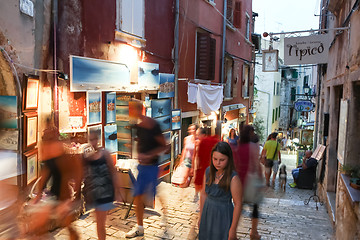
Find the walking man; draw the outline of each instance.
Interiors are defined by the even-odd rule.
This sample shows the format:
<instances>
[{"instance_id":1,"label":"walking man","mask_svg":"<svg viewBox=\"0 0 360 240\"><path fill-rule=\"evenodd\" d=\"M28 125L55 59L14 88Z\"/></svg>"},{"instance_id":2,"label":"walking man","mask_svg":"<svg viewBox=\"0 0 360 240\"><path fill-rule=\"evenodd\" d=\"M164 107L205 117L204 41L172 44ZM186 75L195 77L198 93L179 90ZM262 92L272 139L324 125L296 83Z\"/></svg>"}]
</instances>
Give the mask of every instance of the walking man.
<instances>
[{"instance_id":1,"label":"walking man","mask_svg":"<svg viewBox=\"0 0 360 240\"><path fill-rule=\"evenodd\" d=\"M275 182L276 175L280 164L281 164L281 160L280 145L276 140L278 133L274 132L270 134L270 139L266 142L262 151L261 158L264 159L265 157L265 173L266 185L270 187L270 177L273 171L272 185L274 186Z\"/></svg>"},{"instance_id":2,"label":"walking man","mask_svg":"<svg viewBox=\"0 0 360 240\"><path fill-rule=\"evenodd\" d=\"M126 235L127 238L131 238L144 235L143 221L145 193L147 194L150 190L152 197L155 197L158 174L158 158L160 154L167 150L166 142L159 125L156 121L151 118L147 117L142 114L143 110L143 104L139 101L133 102L134 110L134 117L139 121L135 126L137 134L137 148L139 165L138 166L138 176L136 181L134 184L134 197L135 209L137 220L137 224Z\"/></svg>"}]
</instances>

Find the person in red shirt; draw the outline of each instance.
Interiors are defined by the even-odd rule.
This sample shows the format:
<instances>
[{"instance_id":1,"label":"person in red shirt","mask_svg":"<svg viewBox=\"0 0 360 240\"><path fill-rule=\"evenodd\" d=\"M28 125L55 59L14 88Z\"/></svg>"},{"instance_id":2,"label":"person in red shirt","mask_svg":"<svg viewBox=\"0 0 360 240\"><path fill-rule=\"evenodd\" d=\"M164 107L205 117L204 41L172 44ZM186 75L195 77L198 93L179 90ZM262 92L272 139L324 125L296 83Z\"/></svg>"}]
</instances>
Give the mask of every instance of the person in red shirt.
<instances>
[{"instance_id":1,"label":"person in red shirt","mask_svg":"<svg viewBox=\"0 0 360 240\"><path fill-rule=\"evenodd\" d=\"M210 136L207 133L207 129L205 128L198 128L197 133L199 141L196 151L197 156L196 160L195 175L195 180L194 180L196 195L200 192L202 188L205 171L210 165L211 156L211 152L213 148L219 141L218 135Z\"/></svg>"}]
</instances>

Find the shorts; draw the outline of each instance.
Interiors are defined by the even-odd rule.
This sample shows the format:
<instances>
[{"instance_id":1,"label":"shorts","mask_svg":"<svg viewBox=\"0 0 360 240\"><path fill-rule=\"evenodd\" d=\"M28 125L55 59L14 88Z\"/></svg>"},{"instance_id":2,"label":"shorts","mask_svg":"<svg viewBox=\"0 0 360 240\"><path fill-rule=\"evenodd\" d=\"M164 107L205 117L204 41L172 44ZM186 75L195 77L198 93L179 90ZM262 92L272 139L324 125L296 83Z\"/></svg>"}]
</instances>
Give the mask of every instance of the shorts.
<instances>
[{"instance_id":1,"label":"shorts","mask_svg":"<svg viewBox=\"0 0 360 240\"><path fill-rule=\"evenodd\" d=\"M265 167L268 168L272 168L273 172L276 174L278 172L279 166L279 161L277 160L266 159L265 163Z\"/></svg>"},{"instance_id":2,"label":"shorts","mask_svg":"<svg viewBox=\"0 0 360 240\"><path fill-rule=\"evenodd\" d=\"M138 175L136 180L134 183L134 189L133 196L143 195L145 193L151 193L154 197L156 193L156 188L158 181L157 182L158 176L158 174L159 170L157 165L141 165L139 164L137 168L138 170Z\"/></svg>"},{"instance_id":3,"label":"shorts","mask_svg":"<svg viewBox=\"0 0 360 240\"><path fill-rule=\"evenodd\" d=\"M95 210L98 211L108 211L113 209L114 207L115 209L115 205L111 202L108 203L100 204L99 204L95 206Z\"/></svg>"},{"instance_id":4,"label":"shorts","mask_svg":"<svg viewBox=\"0 0 360 240\"><path fill-rule=\"evenodd\" d=\"M192 167L192 159L190 158L186 158L185 156L183 163L185 167L190 168Z\"/></svg>"}]
</instances>

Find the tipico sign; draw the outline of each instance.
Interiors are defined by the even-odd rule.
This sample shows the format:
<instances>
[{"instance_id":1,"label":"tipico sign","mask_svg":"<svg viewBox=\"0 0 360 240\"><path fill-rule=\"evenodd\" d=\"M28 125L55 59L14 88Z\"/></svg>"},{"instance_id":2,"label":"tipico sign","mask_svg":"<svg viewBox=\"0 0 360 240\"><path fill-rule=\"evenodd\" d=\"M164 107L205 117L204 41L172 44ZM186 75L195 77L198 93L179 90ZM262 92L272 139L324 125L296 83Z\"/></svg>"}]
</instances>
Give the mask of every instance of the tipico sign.
<instances>
[{"instance_id":1,"label":"tipico sign","mask_svg":"<svg viewBox=\"0 0 360 240\"><path fill-rule=\"evenodd\" d=\"M301 112L310 112L310 111L314 110L314 104L309 100L297 100L295 103L294 107L296 111Z\"/></svg>"}]
</instances>

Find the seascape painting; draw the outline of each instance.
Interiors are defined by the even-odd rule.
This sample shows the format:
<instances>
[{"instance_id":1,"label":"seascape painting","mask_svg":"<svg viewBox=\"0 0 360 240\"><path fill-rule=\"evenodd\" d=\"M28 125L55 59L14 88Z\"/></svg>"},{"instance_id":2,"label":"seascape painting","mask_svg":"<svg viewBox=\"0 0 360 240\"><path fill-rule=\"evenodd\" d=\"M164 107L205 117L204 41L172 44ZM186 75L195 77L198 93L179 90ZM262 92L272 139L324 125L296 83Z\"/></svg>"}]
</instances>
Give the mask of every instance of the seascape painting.
<instances>
[{"instance_id":1,"label":"seascape painting","mask_svg":"<svg viewBox=\"0 0 360 240\"><path fill-rule=\"evenodd\" d=\"M101 92L99 91L93 91L91 92L87 92L87 99L88 119L88 123L89 125L101 123L102 119L101 112Z\"/></svg>"},{"instance_id":2,"label":"seascape painting","mask_svg":"<svg viewBox=\"0 0 360 240\"><path fill-rule=\"evenodd\" d=\"M133 98L135 97L132 95L118 95L120 94L116 95L116 105L119 106L127 106L129 105L129 101Z\"/></svg>"},{"instance_id":3,"label":"seascape painting","mask_svg":"<svg viewBox=\"0 0 360 240\"><path fill-rule=\"evenodd\" d=\"M17 116L17 97L15 96L0 96L0 113L1 115L0 128L8 128L15 129L18 127Z\"/></svg>"},{"instance_id":4,"label":"seascape painting","mask_svg":"<svg viewBox=\"0 0 360 240\"><path fill-rule=\"evenodd\" d=\"M18 149L18 141L19 133L17 130L13 131L8 131L0 130L0 149L8 150L12 150L17 151Z\"/></svg>"},{"instance_id":5,"label":"seascape painting","mask_svg":"<svg viewBox=\"0 0 360 240\"><path fill-rule=\"evenodd\" d=\"M118 121L116 122L117 128L117 134L118 138L122 138L129 139L131 138L131 127L129 122L127 121Z\"/></svg>"},{"instance_id":6,"label":"seascape painting","mask_svg":"<svg viewBox=\"0 0 360 240\"><path fill-rule=\"evenodd\" d=\"M159 88L160 81L159 72L159 64L150 63L144 62L139 62L138 84L139 88L139 89L148 90L158 90Z\"/></svg>"},{"instance_id":7,"label":"seascape painting","mask_svg":"<svg viewBox=\"0 0 360 240\"><path fill-rule=\"evenodd\" d=\"M111 92L106 94L106 124L113 123L116 121L116 108L115 110L116 102L116 94L115 92Z\"/></svg>"},{"instance_id":8,"label":"seascape painting","mask_svg":"<svg viewBox=\"0 0 360 240\"><path fill-rule=\"evenodd\" d=\"M104 126L105 148L110 152L116 152L118 151L117 136L117 126L113 124L114 125L110 125Z\"/></svg>"},{"instance_id":9,"label":"seascape painting","mask_svg":"<svg viewBox=\"0 0 360 240\"><path fill-rule=\"evenodd\" d=\"M171 129L171 115L167 115L169 116L159 117L161 118L155 118L155 119L159 124L162 131L163 132L170 131Z\"/></svg>"},{"instance_id":10,"label":"seascape painting","mask_svg":"<svg viewBox=\"0 0 360 240\"><path fill-rule=\"evenodd\" d=\"M131 155L131 139L118 139L118 150L119 154L129 156Z\"/></svg>"},{"instance_id":11,"label":"seascape painting","mask_svg":"<svg viewBox=\"0 0 360 240\"><path fill-rule=\"evenodd\" d=\"M155 118L164 116L171 115L171 99L160 99L158 100L151 100L152 117Z\"/></svg>"},{"instance_id":12,"label":"seascape painting","mask_svg":"<svg viewBox=\"0 0 360 240\"><path fill-rule=\"evenodd\" d=\"M88 138L90 137L91 134L95 133L98 137L98 146L101 147L102 147L102 126L100 123L99 125L95 125L95 126L88 127ZM89 140L90 140L90 139L87 139Z\"/></svg>"},{"instance_id":13,"label":"seascape painting","mask_svg":"<svg viewBox=\"0 0 360 240\"><path fill-rule=\"evenodd\" d=\"M160 73L160 82L158 94L158 98L171 98L175 96L175 76L174 74Z\"/></svg>"},{"instance_id":14,"label":"seascape painting","mask_svg":"<svg viewBox=\"0 0 360 240\"><path fill-rule=\"evenodd\" d=\"M102 89L104 91L109 91L124 90L130 83L130 70L125 64L114 62L96 59L74 56L70 56L70 92L82 92L92 90Z\"/></svg>"},{"instance_id":15,"label":"seascape painting","mask_svg":"<svg viewBox=\"0 0 360 240\"><path fill-rule=\"evenodd\" d=\"M172 110L172 130L180 130L181 128L181 110L179 109L174 109L176 110Z\"/></svg>"},{"instance_id":16,"label":"seascape painting","mask_svg":"<svg viewBox=\"0 0 360 240\"><path fill-rule=\"evenodd\" d=\"M116 106L116 121L129 121L129 106Z\"/></svg>"}]
</instances>

